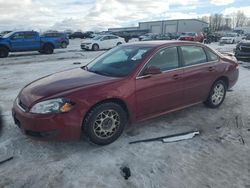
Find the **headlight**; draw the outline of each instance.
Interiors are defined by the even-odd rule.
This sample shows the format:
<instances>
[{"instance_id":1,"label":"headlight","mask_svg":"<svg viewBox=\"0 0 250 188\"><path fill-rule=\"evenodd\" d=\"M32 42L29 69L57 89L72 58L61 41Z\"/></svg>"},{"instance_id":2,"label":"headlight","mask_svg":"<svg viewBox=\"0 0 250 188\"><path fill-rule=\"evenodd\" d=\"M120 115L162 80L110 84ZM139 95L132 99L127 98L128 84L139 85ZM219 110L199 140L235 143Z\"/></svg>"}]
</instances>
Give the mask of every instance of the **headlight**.
<instances>
[{"instance_id":1,"label":"headlight","mask_svg":"<svg viewBox=\"0 0 250 188\"><path fill-rule=\"evenodd\" d=\"M36 104L32 107L30 111L31 113L42 114L59 113L63 113L68 112L73 108L74 102L73 104L70 100L63 98L56 98L58 99L53 99L40 102Z\"/></svg>"}]
</instances>

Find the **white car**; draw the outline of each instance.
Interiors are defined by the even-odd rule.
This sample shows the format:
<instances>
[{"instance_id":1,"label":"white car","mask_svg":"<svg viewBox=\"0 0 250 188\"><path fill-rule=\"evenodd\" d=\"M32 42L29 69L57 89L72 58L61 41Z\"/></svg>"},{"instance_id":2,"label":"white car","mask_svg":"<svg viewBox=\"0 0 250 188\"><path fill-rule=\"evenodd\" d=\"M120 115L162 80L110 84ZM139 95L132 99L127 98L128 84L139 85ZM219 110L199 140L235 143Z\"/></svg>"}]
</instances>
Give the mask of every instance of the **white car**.
<instances>
[{"instance_id":1,"label":"white car","mask_svg":"<svg viewBox=\"0 0 250 188\"><path fill-rule=\"evenodd\" d=\"M87 39L82 42L81 44L81 48L87 50L91 50L96 51L100 49L110 49L121 44L125 43L125 40L123 38L113 35L98 35L91 39Z\"/></svg>"},{"instance_id":2,"label":"white car","mask_svg":"<svg viewBox=\"0 0 250 188\"><path fill-rule=\"evenodd\" d=\"M221 38L219 42L222 43L231 44L238 43L242 40L242 36L238 35L240 34L234 33L227 33L226 35Z\"/></svg>"}]
</instances>

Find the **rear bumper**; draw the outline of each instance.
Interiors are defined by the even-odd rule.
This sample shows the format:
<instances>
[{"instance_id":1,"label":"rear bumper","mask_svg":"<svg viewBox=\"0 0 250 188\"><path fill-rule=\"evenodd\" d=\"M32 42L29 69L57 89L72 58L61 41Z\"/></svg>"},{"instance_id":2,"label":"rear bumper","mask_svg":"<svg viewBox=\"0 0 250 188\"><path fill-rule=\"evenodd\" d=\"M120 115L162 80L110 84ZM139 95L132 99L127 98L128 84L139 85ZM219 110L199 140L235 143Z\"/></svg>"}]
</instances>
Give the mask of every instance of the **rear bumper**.
<instances>
[{"instance_id":1,"label":"rear bumper","mask_svg":"<svg viewBox=\"0 0 250 188\"><path fill-rule=\"evenodd\" d=\"M229 78L229 82L228 89L232 88L236 83L238 81L239 75L239 70L237 67L237 69L230 73Z\"/></svg>"},{"instance_id":2,"label":"rear bumper","mask_svg":"<svg viewBox=\"0 0 250 188\"><path fill-rule=\"evenodd\" d=\"M18 107L15 102L12 110L12 114L15 124L21 129L24 134L40 139L51 140L64 140L79 139L81 136L81 131L82 119L80 115L74 109L68 113L60 114L34 114L27 112L22 111L19 106Z\"/></svg>"}]
</instances>

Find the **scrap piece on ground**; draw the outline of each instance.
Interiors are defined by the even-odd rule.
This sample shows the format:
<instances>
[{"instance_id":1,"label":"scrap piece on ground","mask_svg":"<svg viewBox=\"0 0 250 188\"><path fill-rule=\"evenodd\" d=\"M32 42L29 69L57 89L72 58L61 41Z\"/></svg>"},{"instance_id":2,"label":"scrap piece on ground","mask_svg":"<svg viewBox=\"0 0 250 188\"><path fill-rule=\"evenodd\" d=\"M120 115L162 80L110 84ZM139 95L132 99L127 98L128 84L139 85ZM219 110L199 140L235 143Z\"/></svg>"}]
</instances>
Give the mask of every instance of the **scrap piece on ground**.
<instances>
[{"instance_id":1,"label":"scrap piece on ground","mask_svg":"<svg viewBox=\"0 0 250 188\"><path fill-rule=\"evenodd\" d=\"M121 169L121 173L125 180L126 180L131 176L131 172L129 167L125 166L120 168Z\"/></svg>"},{"instance_id":2,"label":"scrap piece on ground","mask_svg":"<svg viewBox=\"0 0 250 188\"><path fill-rule=\"evenodd\" d=\"M195 132L185 133L181 134L183 135L179 135L175 136L162 139L162 141L163 143L176 142L178 141L190 139L194 137L195 135L199 135L201 133L198 131L193 131Z\"/></svg>"},{"instance_id":3,"label":"scrap piece on ground","mask_svg":"<svg viewBox=\"0 0 250 188\"><path fill-rule=\"evenodd\" d=\"M0 165L4 163L13 159L13 156L7 156L1 157L0 155Z\"/></svg>"},{"instance_id":4,"label":"scrap piece on ground","mask_svg":"<svg viewBox=\"0 0 250 188\"><path fill-rule=\"evenodd\" d=\"M133 144L143 142L145 142L160 141L165 142L171 142L175 141L174 142L178 141L178 139L180 140L184 140L188 138L188 139L194 137L196 135L200 134L200 131L191 131L187 132L181 133L165 136L153 138L148 139L140 140L129 142L129 144ZM174 140L172 141L167 141L169 140Z\"/></svg>"}]
</instances>

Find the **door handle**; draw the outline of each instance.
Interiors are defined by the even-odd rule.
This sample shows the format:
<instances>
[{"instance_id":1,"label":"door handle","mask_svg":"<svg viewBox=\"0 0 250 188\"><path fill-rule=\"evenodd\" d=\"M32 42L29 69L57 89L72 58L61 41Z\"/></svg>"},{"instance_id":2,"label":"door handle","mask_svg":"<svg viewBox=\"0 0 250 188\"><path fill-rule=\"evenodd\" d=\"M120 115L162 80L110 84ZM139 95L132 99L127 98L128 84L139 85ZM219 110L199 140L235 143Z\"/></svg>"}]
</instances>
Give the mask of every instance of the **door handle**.
<instances>
[{"instance_id":1,"label":"door handle","mask_svg":"<svg viewBox=\"0 0 250 188\"><path fill-rule=\"evenodd\" d=\"M208 69L210 72L215 70L215 68L213 67L209 67Z\"/></svg>"},{"instance_id":2,"label":"door handle","mask_svg":"<svg viewBox=\"0 0 250 188\"><path fill-rule=\"evenodd\" d=\"M177 74L175 74L174 76L173 74L173 79L176 80L180 78L181 77Z\"/></svg>"}]
</instances>

